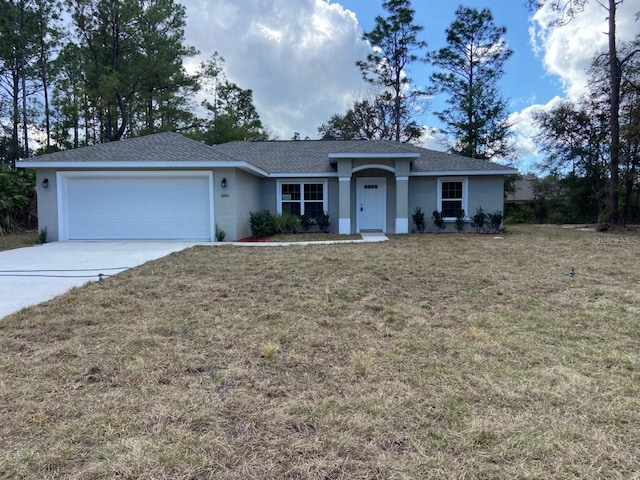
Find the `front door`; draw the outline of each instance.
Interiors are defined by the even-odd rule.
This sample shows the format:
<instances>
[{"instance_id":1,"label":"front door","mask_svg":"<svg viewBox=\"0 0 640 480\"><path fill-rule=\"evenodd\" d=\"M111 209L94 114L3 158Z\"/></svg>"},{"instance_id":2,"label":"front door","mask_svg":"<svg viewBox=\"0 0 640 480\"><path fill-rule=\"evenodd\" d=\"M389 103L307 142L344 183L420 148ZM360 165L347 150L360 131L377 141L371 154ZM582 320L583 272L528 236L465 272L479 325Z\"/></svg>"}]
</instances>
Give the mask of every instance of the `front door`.
<instances>
[{"instance_id":1,"label":"front door","mask_svg":"<svg viewBox=\"0 0 640 480\"><path fill-rule=\"evenodd\" d=\"M381 178L362 177L357 179L356 205L357 213L357 231L363 231L371 230L386 231L386 178Z\"/></svg>"}]
</instances>

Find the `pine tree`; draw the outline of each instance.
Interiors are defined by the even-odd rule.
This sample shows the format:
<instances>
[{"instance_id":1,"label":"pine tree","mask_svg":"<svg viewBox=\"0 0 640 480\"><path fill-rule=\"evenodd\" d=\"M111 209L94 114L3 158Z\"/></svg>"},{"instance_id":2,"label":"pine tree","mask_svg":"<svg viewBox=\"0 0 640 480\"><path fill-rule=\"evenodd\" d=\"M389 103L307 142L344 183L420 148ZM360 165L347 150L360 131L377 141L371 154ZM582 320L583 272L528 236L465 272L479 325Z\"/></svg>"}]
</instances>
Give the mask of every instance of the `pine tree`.
<instances>
[{"instance_id":1,"label":"pine tree","mask_svg":"<svg viewBox=\"0 0 640 480\"><path fill-rule=\"evenodd\" d=\"M411 0L385 0L382 5L389 15L385 18L378 15L373 31L364 33L363 39L369 42L373 50L367 57L366 61L358 61L357 65L360 69L365 80L380 87L383 92L390 94L390 102L392 106L392 116L393 140L400 142L403 135L403 124L409 123L408 118L412 115L407 105L411 97L417 97L425 93L413 87L408 70L411 64L420 60L420 53L427 46L426 42L418 39L418 35L424 28L414 23L414 11L411 7Z\"/></svg>"},{"instance_id":2,"label":"pine tree","mask_svg":"<svg viewBox=\"0 0 640 480\"><path fill-rule=\"evenodd\" d=\"M446 126L445 132L450 140L452 153L479 159L504 158L512 154L511 134L508 119L507 103L499 89L498 82L504 73L504 65L513 52L507 47L503 37L507 29L494 25L492 13L487 9L479 10L462 6L457 9L455 20L447 30L447 46L428 55L429 61L441 70L431 75L431 79L439 92L448 95L447 103L449 107L436 114Z\"/></svg>"}]
</instances>

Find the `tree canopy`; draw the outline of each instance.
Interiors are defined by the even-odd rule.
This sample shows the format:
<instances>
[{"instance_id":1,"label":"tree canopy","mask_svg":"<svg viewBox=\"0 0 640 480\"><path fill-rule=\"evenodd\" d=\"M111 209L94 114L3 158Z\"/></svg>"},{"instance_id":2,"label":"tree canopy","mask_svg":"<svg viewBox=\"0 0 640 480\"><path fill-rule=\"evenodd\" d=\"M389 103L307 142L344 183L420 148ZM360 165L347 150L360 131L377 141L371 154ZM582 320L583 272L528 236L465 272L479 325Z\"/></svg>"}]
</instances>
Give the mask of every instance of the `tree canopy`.
<instances>
[{"instance_id":1,"label":"tree canopy","mask_svg":"<svg viewBox=\"0 0 640 480\"><path fill-rule=\"evenodd\" d=\"M44 140L39 140L41 151L74 148L162 131L184 131L211 143L237 139L265 138L264 130L253 102L252 92L226 79L221 58L211 59L214 64L192 73L187 72L184 61L198 53L194 47L186 45L184 35L186 16L185 7L173 0L0 0L0 133L0 163L14 166L17 159L31 155L36 144L30 136L44 132ZM211 90L212 74L220 84ZM204 98L203 106L196 104L194 98Z\"/></svg>"},{"instance_id":2,"label":"tree canopy","mask_svg":"<svg viewBox=\"0 0 640 480\"><path fill-rule=\"evenodd\" d=\"M464 156L482 159L508 158L513 152L510 127L508 120L508 103L500 91L498 82L504 74L504 65L514 52L506 46L504 38L506 31L505 27L494 25L492 12L486 8L481 10L462 6L455 11L456 18L446 32L447 46L429 54L428 59L440 70L430 76L437 91L446 95L448 107L436 114L445 126L444 130L448 137L451 151Z\"/></svg>"},{"instance_id":3,"label":"tree canopy","mask_svg":"<svg viewBox=\"0 0 640 480\"><path fill-rule=\"evenodd\" d=\"M391 125L394 140L401 141L403 134L403 125L410 122L411 113L408 107L410 99L424 93L413 85L409 73L411 64L420 60L422 50L428 46L426 42L418 38L418 34L422 31L423 27L414 23L414 16L415 12L411 7L411 0L383 0L382 7L389 14L385 17L379 16L375 18L375 26L372 31L364 33L363 39L370 43L372 50L364 61L358 61L357 65L361 72L364 79L373 84L377 85L385 97L393 106L390 113Z\"/></svg>"}]
</instances>

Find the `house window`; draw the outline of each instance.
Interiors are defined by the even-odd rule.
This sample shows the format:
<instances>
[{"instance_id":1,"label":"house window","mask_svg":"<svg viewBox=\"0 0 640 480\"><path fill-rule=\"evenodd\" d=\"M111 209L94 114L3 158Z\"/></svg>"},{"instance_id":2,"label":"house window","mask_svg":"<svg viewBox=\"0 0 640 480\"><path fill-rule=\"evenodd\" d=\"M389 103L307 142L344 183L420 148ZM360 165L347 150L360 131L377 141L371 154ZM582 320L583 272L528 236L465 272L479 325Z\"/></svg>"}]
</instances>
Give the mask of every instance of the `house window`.
<instances>
[{"instance_id":1,"label":"house window","mask_svg":"<svg viewBox=\"0 0 640 480\"><path fill-rule=\"evenodd\" d=\"M298 182L282 181L278 181L278 213L289 213L300 216L308 213L312 218L327 212L327 186L326 181L302 181Z\"/></svg>"},{"instance_id":2,"label":"house window","mask_svg":"<svg viewBox=\"0 0 640 480\"><path fill-rule=\"evenodd\" d=\"M448 220L454 220L460 210L464 210L467 214L467 184L468 182L466 178L459 178L442 178L438 179L438 208L442 213L443 217Z\"/></svg>"}]
</instances>

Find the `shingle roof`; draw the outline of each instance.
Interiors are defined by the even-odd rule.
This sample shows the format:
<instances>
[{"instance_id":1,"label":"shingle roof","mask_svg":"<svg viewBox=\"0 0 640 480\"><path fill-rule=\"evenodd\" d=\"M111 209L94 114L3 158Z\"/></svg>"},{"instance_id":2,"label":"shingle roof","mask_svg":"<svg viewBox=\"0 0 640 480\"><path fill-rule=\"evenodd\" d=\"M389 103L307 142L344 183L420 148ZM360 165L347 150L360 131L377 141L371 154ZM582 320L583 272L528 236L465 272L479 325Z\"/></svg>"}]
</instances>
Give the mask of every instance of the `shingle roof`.
<instances>
[{"instance_id":1,"label":"shingle roof","mask_svg":"<svg viewBox=\"0 0 640 480\"><path fill-rule=\"evenodd\" d=\"M250 142L236 141L214 146L216 150L232 157L246 161L271 173L330 173L336 171L335 163L330 162L327 154L345 148L344 141L329 141L305 140L303 141L276 141Z\"/></svg>"},{"instance_id":2,"label":"shingle roof","mask_svg":"<svg viewBox=\"0 0 640 480\"><path fill-rule=\"evenodd\" d=\"M365 159L368 153L374 158L381 155L392 157L394 153L405 154L415 154L417 158L411 158L411 171L416 173L425 172L483 172L517 170L488 161L478 160L385 140L370 141L360 140L335 141L313 140L291 141L264 141L258 142L238 141L212 146L190 139L176 133L166 132L48 154L23 161L26 165L30 162L155 162L242 161L274 174L336 173L336 160L329 157L329 153L343 156L351 153Z\"/></svg>"},{"instance_id":3,"label":"shingle roof","mask_svg":"<svg viewBox=\"0 0 640 480\"><path fill-rule=\"evenodd\" d=\"M419 154L419 158L412 160L411 172L423 172L440 171L444 172L483 171L494 171L517 170L489 161L479 160L427 149L408 144L399 144L395 142L381 140L375 141L353 140L332 141L316 140L305 140L303 141L276 141L248 142L236 141L214 146L215 150L240 160L244 160L272 173L323 173L336 171L335 161L329 158L329 153L354 153L360 156L370 154L414 153Z\"/></svg>"},{"instance_id":4,"label":"shingle roof","mask_svg":"<svg viewBox=\"0 0 640 480\"><path fill-rule=\"evenodd\" d=\"M490 170L500 171L513 170L513 174L518 173L516 169L490 161L475 159L458 155L426 149L420 148L421 152L420 158L414 161L412 165L412 171L418 172L441 171L449 171L453 172L460 171L492 171Z\"/></svg>"},{"instance_id":5,"label":"shingle roof","mask_svg":"<svg viewBox=\"0 0 640 480\"><path fill-rule=\"evenodd\" d=\"M105 143L47 154L25 160L25 162L33 161L60 162L85 162L90 161L99 162L140 161L232 161L233 159L203 143L187 138L182 135L171 132L163 132L155 134L127 139L120 141Z\"/></svg>"}]
</instances>

